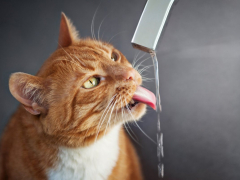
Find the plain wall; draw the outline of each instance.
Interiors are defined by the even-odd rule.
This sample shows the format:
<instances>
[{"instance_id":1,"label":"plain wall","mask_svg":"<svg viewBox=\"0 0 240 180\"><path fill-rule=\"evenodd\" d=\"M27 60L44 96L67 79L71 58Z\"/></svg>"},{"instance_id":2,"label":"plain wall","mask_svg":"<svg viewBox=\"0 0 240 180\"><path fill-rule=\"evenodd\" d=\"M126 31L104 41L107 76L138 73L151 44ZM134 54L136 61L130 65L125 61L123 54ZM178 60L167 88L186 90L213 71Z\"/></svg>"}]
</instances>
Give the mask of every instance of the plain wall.
<instances>
[{"instance_id":1,"label":"plain wall","mask_svg":"<svg viewBox=\"0 0 240 180\"><path fill-rule=\"evenodd\" d=\"M167 24L159 42L157 50L157 55L159 62L160 90L162 101L161 125L164 136L164 148L165 180L240 180L240 45L240 0L179 0L173 7ZM5 1L1 0L0 5L0 106L0 132L2 132L10 117L19 104L11 95L8 88L8 80L11 73L16 72L23 72L31 74L35 74L43 63L56 48L57 44L61 11L65 12L68 17L74 22L82 37L91 36L91 21L100 1L89 0L21 1L13 0ZM105 18L101 28L100 35L106 41L117 35L110 41L132 62L138 51L131 47L131 40L146 1L142 0L102 0L96 15L94 26L96 35L101 21ZM135 133L141 146L135 144L141 161L146 180L157 180L157 166L156 145L149 140L136 126L132 125L132 129ZM148 112L138 124L151 138L156 139L157 128L156 113L148 107ZM155 85L154 81L143 84L149 89L155 93ZM153 79L153 68L150 68L146 76ZM153 61L149 58L144 65L151 65ZM142 59L149 57L147 53ZM139 57L144 54L140 53Z\"/></svg>"}]
</instances>

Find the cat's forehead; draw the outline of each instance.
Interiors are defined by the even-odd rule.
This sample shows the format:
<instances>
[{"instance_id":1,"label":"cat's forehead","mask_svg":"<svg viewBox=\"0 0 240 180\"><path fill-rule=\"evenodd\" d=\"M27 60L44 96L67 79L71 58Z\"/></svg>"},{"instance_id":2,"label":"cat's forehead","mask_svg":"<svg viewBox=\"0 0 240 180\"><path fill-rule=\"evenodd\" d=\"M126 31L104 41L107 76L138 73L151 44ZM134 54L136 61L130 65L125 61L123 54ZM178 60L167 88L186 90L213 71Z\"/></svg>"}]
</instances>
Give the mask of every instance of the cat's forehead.
<instances>
[{"instance_id":1,"label":"cat's forehead","mask_svg":"<svg viewBox=\"0 0 240 180\"><path fill-rule=\"evenodd\" d=\"M61 71L71 72L80 72L83 74L93 73L98 73L107 74L111 69L110 73L114 73L112 71L113 67L118 67L120 70L120 66L127 68L132 67L124 55L112 45L106 42L92 39L80 39L79 41L65 48L61 47L55 51L51 57L48 60L49 63L45 63L45 64L41 70L41 74L45 72L48 74L53 74L52 71L58 74L63 72ZM56 71L56 67L62 69L60 71ZM117 62L113 61L112 58L117 58Z\"/></svg>"},{"instance_id":2,"label":"cat's forehead","mask_svg":"<svg viewBox=\"0 0 240 180\"><path fill-rule=\"evenodd\" d=\"M114 46L106 42L92 39L86 38L87 39L83 39L79 41L76 45L76 46L81 47L85 47L92 50L93 51L99 51L105 54L111 54L113 50L117 50Z\"/></svg>"}]
</instances>

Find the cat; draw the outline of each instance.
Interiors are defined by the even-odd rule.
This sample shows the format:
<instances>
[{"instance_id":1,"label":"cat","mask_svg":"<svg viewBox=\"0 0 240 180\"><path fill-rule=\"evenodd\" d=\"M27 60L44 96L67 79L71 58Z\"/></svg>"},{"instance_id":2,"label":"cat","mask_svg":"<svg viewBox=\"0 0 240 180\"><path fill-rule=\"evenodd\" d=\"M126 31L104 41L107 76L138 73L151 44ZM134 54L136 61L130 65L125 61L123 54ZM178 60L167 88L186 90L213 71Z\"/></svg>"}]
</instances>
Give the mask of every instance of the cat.
<instances>
[{"instance_id":1,"label":"cat","mask_svg":"<svg viewBox=\"0 0 240 180\"><path fill-rule=\"evenodd\" d=\"M1 140L0 155L0 180L11 179L25 180L32 179L41 180L45 179L56 180L107 180L119 179L124 180L142 180L142 175L139 161L133 146L122 128L123 122L140 119L145 113L147 104L156 109L156 99L154 94L141 86L142 82L141 76L132 66L121 52L108 43L92 38L80 38L76 29L63 12L61 16L59 39L57 50L46 60L36 76L20 72L12 74L9 81L9 88L11 93L21 104L13 115L4 132Z\"/></svg>"}]
</instances>

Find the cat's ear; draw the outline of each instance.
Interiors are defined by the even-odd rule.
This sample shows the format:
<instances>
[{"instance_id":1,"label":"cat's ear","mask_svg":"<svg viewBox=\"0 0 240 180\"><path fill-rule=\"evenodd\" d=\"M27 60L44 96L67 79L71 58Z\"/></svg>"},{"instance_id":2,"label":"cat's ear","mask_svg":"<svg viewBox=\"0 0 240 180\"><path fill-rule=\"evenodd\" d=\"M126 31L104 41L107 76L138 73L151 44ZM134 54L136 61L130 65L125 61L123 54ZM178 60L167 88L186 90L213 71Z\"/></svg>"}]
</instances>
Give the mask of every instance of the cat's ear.
<instances>
[{"instance_id":1,"label":"cat's ear","mask_svg":"<svg viewBox=\"0 0 240 180\"><path fill-rule=\"evenodd\" d=\"M79 40L78 33L76 29L72 23L66 16L62 11L61 17L60 28L59 34L58 47L58 48L70 46L74 42Z\"/></svg>"},{"instance_id":2,"label":"cat's ear","mask_svg":"<svg viewBox=\"0 0 240 180\"><path fill-rule=\"evenodd\" d=\"M11 94L22 104L27 111L34 115L42 114L46 112L46 108L44 105L44 96L43 98L44 91L43 82L42 78L23 73L15 73L11 75L9 82L9 86Z\"/></svg>"}]
</instances>

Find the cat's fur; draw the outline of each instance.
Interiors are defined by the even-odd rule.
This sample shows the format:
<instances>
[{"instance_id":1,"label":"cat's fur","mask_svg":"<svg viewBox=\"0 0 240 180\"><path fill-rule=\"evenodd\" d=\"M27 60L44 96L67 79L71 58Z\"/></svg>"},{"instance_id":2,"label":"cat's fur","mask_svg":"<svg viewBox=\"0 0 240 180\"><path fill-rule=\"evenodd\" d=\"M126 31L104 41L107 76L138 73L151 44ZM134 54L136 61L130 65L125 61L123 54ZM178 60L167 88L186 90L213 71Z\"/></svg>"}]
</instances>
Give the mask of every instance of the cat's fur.
<instances>
[{"instance_id":1,"label":"cat's fur","mask_svg":"<svg viewBox=\"0 0 240 180\"><path fill-rule=\"evenodd\" d=\"M142 84L142 80L140 75L127 60L122 53L106 42L98 41L94 39L79 39L78 34L75 28L66 16L62 14L60 27L59 44L57 49L45 62L35 77L24 73L15 73L11 75L9 83L10 90L12 94L21 104L11 119L2 136L0 154L0 179L16 179L20 180L35 179L73 179L96 180L106 179L111 180L115 179L124 180L141 180L142 178L138 158L132 145L122 128L121 124L134 118L138 119L145 113L146 105L140 103L131 111L132 115L129 114L125 107L132 98L137 86ZM83 83L92 76L97 76L101 78L100 84L94 88L86 89L82 87ZM111 55L114 52L117 56L117 61L111 61Z\"/></svg>"}]
</instances>

